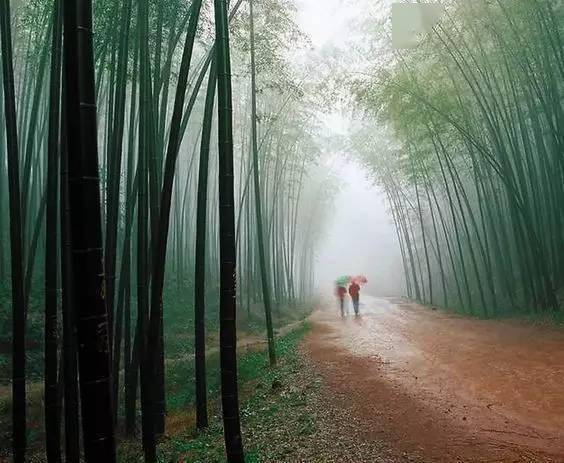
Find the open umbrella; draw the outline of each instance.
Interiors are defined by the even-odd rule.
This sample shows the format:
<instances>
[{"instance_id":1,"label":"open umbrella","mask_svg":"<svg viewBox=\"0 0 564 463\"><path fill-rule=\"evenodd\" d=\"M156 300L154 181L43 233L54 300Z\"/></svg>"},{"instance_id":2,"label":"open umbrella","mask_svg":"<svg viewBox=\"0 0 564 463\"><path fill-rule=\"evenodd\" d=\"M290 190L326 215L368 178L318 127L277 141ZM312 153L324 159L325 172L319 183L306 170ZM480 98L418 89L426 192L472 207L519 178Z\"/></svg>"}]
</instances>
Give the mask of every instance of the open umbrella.
<instances>
[{"instance_id":1,"label":"open umbrella","mask_svg":"<svg viewBox=\"0 0 564 463\"><path fill-rule=\"evenodd\" d=\"M347 275L343 276L342 276L336 279L335 283L337 286L341 286L345 287L350 283L351 279L351 277Z\"/></svg>"},{"instance_id":2,"label":"open umbrella","mask_svg":"<svg viewBox=\"0 0 564 463\"><path fill-rule=\"evenodd\" d=\"M362 285L366 284L368 280L367 279L364 275L357 275L352 278L352 281L360 285Z\"/></svg>"}]
</instances>

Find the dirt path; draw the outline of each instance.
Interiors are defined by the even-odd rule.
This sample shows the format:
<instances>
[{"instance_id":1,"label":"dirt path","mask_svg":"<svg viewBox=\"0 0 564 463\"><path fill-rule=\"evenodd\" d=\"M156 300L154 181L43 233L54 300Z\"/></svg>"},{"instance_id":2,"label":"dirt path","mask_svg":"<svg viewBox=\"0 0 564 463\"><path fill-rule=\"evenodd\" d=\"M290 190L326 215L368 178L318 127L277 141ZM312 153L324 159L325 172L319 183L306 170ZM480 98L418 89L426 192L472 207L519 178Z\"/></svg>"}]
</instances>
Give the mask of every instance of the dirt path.
<instances>
[{"instance_id":1,"label":"dirt path","mask_svg":"<svg viewBox=\"0 0 564 463\"><path fill-rule=\"evenodd\" d=\"M342 411L343 421L352 416L359 420L357 427L360 441L383 441L398 456L409 456L425 462L564 462L564 330L530 326L519 322L474 320L426 308L398 299L365 298L361 317L341 320L331 303L314 313L312 331L302 346L313 360L334 396L334 406Z\"/></svg>"}]
</instances>

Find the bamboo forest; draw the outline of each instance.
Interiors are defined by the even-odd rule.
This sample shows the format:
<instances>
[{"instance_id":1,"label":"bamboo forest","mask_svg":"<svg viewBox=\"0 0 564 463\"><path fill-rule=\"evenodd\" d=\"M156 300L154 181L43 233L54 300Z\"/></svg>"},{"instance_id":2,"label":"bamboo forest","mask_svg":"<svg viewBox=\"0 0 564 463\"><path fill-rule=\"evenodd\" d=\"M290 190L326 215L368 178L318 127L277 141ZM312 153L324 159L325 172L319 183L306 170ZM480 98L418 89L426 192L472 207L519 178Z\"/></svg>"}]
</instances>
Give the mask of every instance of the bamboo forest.
<instances>
[{"instance_id":1,"label":"bamboo forest","mask_svg":"<svg viewBox=\"0 0 564 463\"><path fill-rule=\"evenodd\" d=\"M0 462L174 463L307 462L393 463L564 462L564 3L557 0L0 0Z\"/></svg>"}]
</instances>

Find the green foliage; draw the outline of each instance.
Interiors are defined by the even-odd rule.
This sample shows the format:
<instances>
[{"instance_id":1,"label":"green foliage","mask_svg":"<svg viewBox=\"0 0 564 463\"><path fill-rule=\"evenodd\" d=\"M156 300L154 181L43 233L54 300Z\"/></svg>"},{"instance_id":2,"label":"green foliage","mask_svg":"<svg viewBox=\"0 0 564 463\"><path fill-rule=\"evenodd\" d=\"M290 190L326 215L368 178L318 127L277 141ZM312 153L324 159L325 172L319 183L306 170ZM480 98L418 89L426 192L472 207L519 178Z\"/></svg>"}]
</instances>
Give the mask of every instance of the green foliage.
<instances>
[{"instance_id":1,"label":"green foliage","mask_svg":"<svg viewBox=\"0 0 564 463\"><path fill-rule=\"evenodd\" d=\"M353 85L353 90L367 117L353 140L355 150L387 193L402 250L408 292L414 298L433 304L441 304L465 313L489 317L510 312L532 312L558 308L557 290L564 286L564 262L560 244L564 236L562 202L564 198L561 132L564 95L562 59L564 55L562 6L548 0L529 2L469 1L449 1L443 21L415 49L390 51L374 74L359 78Z\"/></svg>"},{"instance_id":2,"label":"green foliage","mask_svg":"<svg viewBox=\"0 0 564 463\"><path fill-rule=\"evenodd\" d=\"M103 222L107 304L113 317L110 337L115 392L118 396L118 421L122 419L125 382L135 398L132 376L124 374L133 365L138 305L146 313L147 298L149 274L158 275L149 265L165 270L164 315L164 338L171 411L188 406L194 401L193 368L188 360L193 354L193 302L196 192L198 156L204 100L200 87L206 76L215 39L213 2L204 2L198 24L192 64L187 80L187 100L180 107L179 158L173 171L173 185L166 265L152 255L162 192L165 156L179 76L182 51L192 4L189 0L130 2L97 0L93 2L93 41L101 206ZM317 145L316 109L323 103L316 93L320 88L306 82L304 71L294 61L295 50L307 46L307 39L297 25L295 0L256 0L256 20L259 168L264 220L267 279L272 289L274 326L302 317L312 293L316 241L326 220L319 206L329 201L325 183L312 181L322 152ZM48 141L51 45L53 27L52 2L45 0L25 0L17 3L13 16L18 135L20 144L23 226L22 237L28 310L26 321L27 379L38 391L44 375L44 338L45 248L54 249L45 239L46 146ZM257 265L255 203L249 183L253 169L248 148L250 119L248 9L244 1L231 20L234 93L235 203L237 218L239 328L249 335L264 336L264 321L256 309L261 303ZM211 392L218 392L217 372L218 316L219 294L218 141L213 135L210 146L210 178L206 230L206 324L210 349ZM10 308L8 220L0 216L0 308ZM0 381L10 381L11 310L1 310L0 315ZM0 161L0 207L7 209L6 165ZM3 108L0 112L0 155L5 145ZM128 417L138 418L136 408L130 405ZM57 261L64 246L57 240ZM37 404L29 402L33 413L40 411ZM59 209L60 199L46 209ZM56 181L66 177L61 167ZM291 318L285 313L287 306L294 310ZM63 316L57 313L60 333ZM248 375L257 366L250 361ZM41 450L41 438L32 444ZM158 297L151 304L158 312ZM59 351L64 342L59 335Z\"/></svg>"}]
</instances>

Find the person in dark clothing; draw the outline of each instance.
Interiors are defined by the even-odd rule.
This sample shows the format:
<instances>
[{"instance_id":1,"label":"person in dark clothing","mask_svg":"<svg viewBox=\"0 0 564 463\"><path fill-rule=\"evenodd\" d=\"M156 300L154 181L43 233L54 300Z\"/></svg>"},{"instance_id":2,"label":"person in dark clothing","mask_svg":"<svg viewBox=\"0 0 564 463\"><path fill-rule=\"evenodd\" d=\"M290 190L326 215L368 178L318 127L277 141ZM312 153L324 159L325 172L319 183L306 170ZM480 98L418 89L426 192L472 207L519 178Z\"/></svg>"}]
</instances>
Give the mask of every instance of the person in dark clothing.
<instances>
[{"instance_id":1,"label":"person in dark clothing","mask_svg":"<svg viewBox=\"0 0 564 463\"><path fill-rule=\"evenodd\" d=\"M359 300L360 286L354 280L350 285L348 291L351 297L353 304L355 315L358 316L359 314Z\"/></svg>"},{"instance_id":2,"label":"person in dark clothing","mask_svg":"<svg viewBox=\"0 0 564 463\"><path fill-rule=\"evenodd\" d=\"M341 286L337 286L336 291L336 295L339 300L340 304L341 317L342 315L343 319L345 315L344 310L344 299L346 295L347 291L345 287Z\"/></svg>"}]
</instances>

